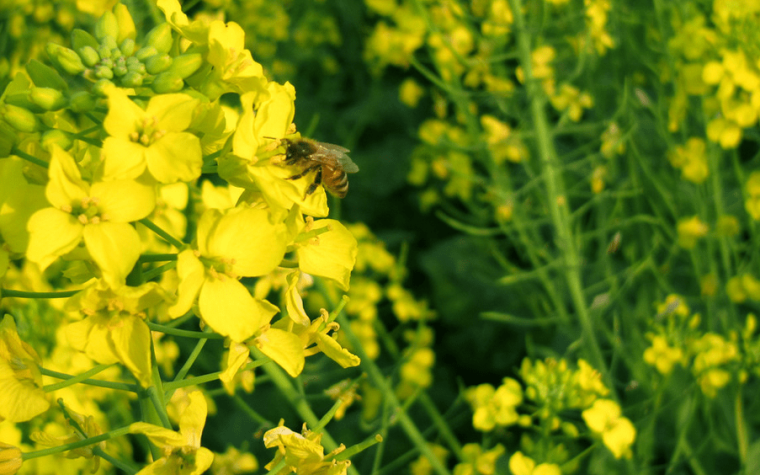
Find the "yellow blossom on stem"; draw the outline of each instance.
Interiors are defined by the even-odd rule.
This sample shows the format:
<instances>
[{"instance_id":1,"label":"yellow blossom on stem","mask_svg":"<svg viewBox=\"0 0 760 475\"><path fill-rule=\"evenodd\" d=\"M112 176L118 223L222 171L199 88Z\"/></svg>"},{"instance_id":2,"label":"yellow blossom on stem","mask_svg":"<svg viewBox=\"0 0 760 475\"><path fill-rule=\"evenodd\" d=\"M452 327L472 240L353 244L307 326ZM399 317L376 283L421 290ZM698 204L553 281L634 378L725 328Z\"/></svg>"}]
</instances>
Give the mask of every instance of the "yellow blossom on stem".
<instances>
[{"instance_id":1,"label":"yellow blossom on stem","mask_svg":"<svg viewBox=\"0 0 760 475\"><path fill-rule=\"evenodd\" d=\"M496 461L505 453L505 448L500 444L485 452L479 444L469 443L462 448L463 462L456 465L453 471L453 475L492 475L496 473Z\"/></svg>"},{"instance_id":2,"label":"yellow blossom on stem","mask_svg":"<svg viewBox=\"0 0 760 475\"><path fill-rule=\"evenodd\" d=\"M70 298L66 305L68 310L78 310L88 316L82 320L71 324L67 327L67 335L70 343L73 347L99 363L106 364L121 363L130 371L143 387L151 386L151 333L145 321L145 310L152 308L166 300L166 295L157 283L149 283L136 287L124 286L114 291L102 282L98 282Z\"/></svg>"},{"instance_id":3,"label":"yellow blossom on stem","mask_svg":"<svg viewBox=\"0 0 760 475\"><path fill-rule=\"evenodd\" d=\"M230 446L223 454L215 454L214 460L210 471L215 475L235 475L245 473L251 473L256 471L259 467L257 459L253 454L246 452L242 452L234 447Z\"/></svg>"},{"instance_id":4,"label":"yellow blossom on stem","mask_svg":"<svg viewBox=\"0 0 760 475\"><path fill-rule=\"evenodd\" d=\"M71 251L82 241L110 286L115 287L123 285L127 276L139 258L140 240L138 233L129 223L146 217L155 207L155 193L152 186L135 180L123 180L89 183L83 180L78 167L71 155L54 145L49 168L49 180L46 190L46 196L52 207L41 209L32 215L27 225L30 233L27 257L30 261L37 263L43 270L59 257Z\"/></svg>"},{"instance_id":5,"label":"yellow blossom on stem","mask_svg":"<svg viewBox=\"0 0 760 475\"><path fill-rule=\"evenodd\" d=\"M555 464L542 463L537 465L534 460L528 457L518 450L510 457L509 468L513 475L561 475L560 467Z\"/></svg>"},{"instance_id":6,"label":"yellow blossom on stem","mask_svg":"<svg viewBox=\"0 0 760 475\"><path fill-rule=\"evenodd\" d=\"M745 202L745 208L748 214L756 221L760 221L760 172L755 171L750 174L746 184L747 198Z\"/></svg>"},{"instance_id":7,"label":"yellow blossom on stem","mask_svg":"<svg viewBox=\"0 0 760 475\"><path fill-rule=\"evenodd\" d=\"M0 475L12 475L16 473L22 465L22 453L20 449L14 446L0 442Z\"/></svg>"},{"instance_id":8,"label":"yellow blossom on stem","mask_svg":"<svg viewBox=\"0 0 760 475\"><path fill-rule=\"evenodd\" d=\"M49 403L42 389L42 379L39 367L41 361L35 350L29 345L21 340L18 334L13 316L6 315L0 323L0 422L4 419L14 422L26 421L49 409Z\"/></svg>"},{"instance_id":9,"label":"yellow blossom on stem","mask_svg":"<svg viewBox=\"0 0 760 475\"><path fill-rule=\"evenodd\" d=\"M266 448L277 447L278 451L273 460L264 467L268 470L272 470L281 460L285 459L285 466L277 475L282 475L292 471L302 475L345 475L348 468L351 464L350 460L337 461L334 456L346 449L342 445L329 454L325 455L323 446L321 444L322 433L310 432L305 427L301 435L281 425L266 432L263 437Z\"/></svg>"},{"instance_id":10,"label":"yellow blossom on stem","mask_svg":"<svg viewBox=\"0 0 760 475\"><path fill-rule=\"evenodd\" d=\"M51 435L46 432L42 431L35 432L29 437L40 445L50 447L55 447L76 442L103 434L102 430L92 415L85 416L74 411L66 407L67 416L72 420L67 419L67 428L66 435L60 436ZM94 473L98 471L100 464L100 457L96 456L93 451L97 448L103 450L106 448L106 442L102 441L96 444L78 448L66 452L66 458L73 459L81 457L89 460L89 472Z\"/></svg>"},{"instance_id":11,"label":"yellow blossom on stem","mask_svg":"<svg viewBox=\"0 0 760 475\"><path fill-rule=\"evenodd\" d=\"M614 401L607 399L600 399L595 401L592 407L582 412L582 417L591 431L601 436L605 445L613 454L618 459L622 457L628 458L632 457L631 446L635 440L636 434L636 430L630 420L622 416L620 406Z\"/></svg>"},{"instance_id":12,"label":"yellow blossom on stem","mask_svg":"<svg viewBox=\"0 0 760 475\"><path fill-rule=\"evenodd\" d=\"M177 268L180 279L177 303L168 309L171 316L178 317L187 312L197 297L200 317L219 334L230 337L233 341L241 342L251 337L280 310L266 300L254 298L238 279L245 276L260 276L268 274L278 266L284 256L288 235L285 223L271 224L267 210L240 207L228 210L224 214L217 210L206 210L199 220L196 242L197 251L186 250L179 253Z\"/></svg>"},{"instance_id":13,"label":"yellow blossom on stem","mask_svg":"<svg viewBox=\"0 0 760 475\"><path fill-rule=\"evenodd\" d=\"M683 363L684 355L683 351L679 348L670 347L665 337L658 335L648 335L652 341L652 346L646 349L643 356L645 362L652 366L655 366L658 372L666 376L671 373L675 364L679 363Z\"/></svg>"},{"instance_id":14,"label":"yellow blossom on stem","mask_svg":"<svg viewBox=\"0 0 760 475\"><path fill-rule=\"evenodd\" d=\"M315 221L307 220L300 231L301 236L296 239L296 253L298 257L299 267L304 273L325 277L337 283L340 288L347 291L349 286L351 272L355 264L358 250L357 240L340 221L329 219ZM309 238L309 232L318 232L326 227L327 231ZM301 238L306 235L306 239Z\"/></svg>"},{"instance_id":15,"label":"yellow blossom on stem","mask_svg":"<svg viewBox=\"0 0 760 475\"><path fill-rule=\"evenodd\" d=\"M173 183L179 181L190 181L200 177L202 162L202 154L200 140L197 136L185 131L190 125L198 100L186 94L163 94L152 97L144 110L130 99L125 90L114 87L107 90L109 111L104 121L104 127L109 135L103 143L104 167L104 180L137 178L146 171L158 181L162 183Z\"/></svg>"},{"instance_id":16,"label":"yellow blossom on stem","mask_svg":"<svg viewBox=\"0 0 760 475\"><path fill-rule=\"evenodd\" d=\"M214 456L212 452L201 445L201 436L205 423L208 409L206 401L202 393L197 390L189 394L190 402L181 415L179 423L179 432L142 422L133 423L130 427L130 432L147 436L150 441L159 448L162 457L152 463L138 472L138 475L200 475L211 466Z\"/></svg>"},{"instance_id":17,"label":"yellow blossom on stem","mask_svg":"<svg viewBox=\"0 0 760 475\"><path fill-rule=\"evenodd\" d=\"M679 220L677 224L678 242L679 246L685 249L691 249L695 248L698 240L699 239L707 235L710 228L696 216L687 219L686 218Z\"/></svg>"}]
</instances>

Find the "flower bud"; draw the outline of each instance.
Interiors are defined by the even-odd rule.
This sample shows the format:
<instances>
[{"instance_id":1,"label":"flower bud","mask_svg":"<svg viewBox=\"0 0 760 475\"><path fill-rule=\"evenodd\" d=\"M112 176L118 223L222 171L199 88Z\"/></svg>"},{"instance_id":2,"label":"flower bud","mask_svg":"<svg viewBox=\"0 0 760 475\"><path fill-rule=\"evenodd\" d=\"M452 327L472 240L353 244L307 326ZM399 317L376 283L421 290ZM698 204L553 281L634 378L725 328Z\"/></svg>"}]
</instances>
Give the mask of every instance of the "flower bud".
<instances>
[{"instance_id":1,"label":"flower bud","mask_svg":"<svg viewBox=\"0 0 760 475\"><path fill-rule=\"evenodd\" d=\"M109 36L115 39L119 36L119 26L116 17L112 11L106 11L95 24L94 35L97 39L102 40L108 36Z\"/></svg>"},{"instance_id":2,"label":"flower bud","mask_svg":"<svg viewBox=\"0 0 760 475\"><path fill-rule=\"evenodd\" d=\"M114 75L112 69L109 68L105 66L99 66L95 68L94 69L94 73L96 78L103 79L112 79Z\"/></svg>"},{"instance_id":3,"label":"flower bud","mask_svg":"<svg viewBox=\"0 0 760 475\"><path fill-rule=\"evenodd\" d=\"M34 113L41 113L45 110L30 100L30 90L24 90L20 91L6 94L4 100L5 103L26 109Z\"/></svg>"},{"instance_id":4,"label":"flower bud","mask_svg":"<svg viewBox=\"0 0 760 475\"><path fill-rule=\"evenodd\" d=\"M121 77L127 74L128 70L126 66L126 63L122 60L117 62L113 69L113 73L118 77Z\"/></svg>"},{"instance_id":5,"label":"flower bud","mask_svg":"<svg viewBox=\"0 0 760 475\"><path fill-rule=\"evenodd\" d=\"M29 94L29 99L34 103L45 110L50 111L61 110L67 103L66 97L64 96L62 92L51 88L33 87Z\"/></svg>"},{"instance_id":6,"label":"flower bud","mask_svg":"<svg viewBox=\"0 0 760 475\"><path fill-rule=\"evenodd\" d=\"M138 87L142 86L144 78L142 74L133 71L129 71L121 78L121 82L122 86L127 87Z\"/></svg>"},{"instance_id":7,"label":"flower bud","mask_svg":"<svg viewBox=\"0 0 760 475\"><path fill-rule=\"evenodd\" d=\"M169 70L172 73L184 79L196 72L201 66L203 62L202 55L198 53L194 53L190 54L184 54L174 58L173 62Z\"/></svg>"},{"instance_id":8,"label":"flower bud","mask_svg":"<svg viewBox=\"0 0 760 475\"><path fill-rule=\"evenodd\" d=\"M17 141L17 131L7 123L1 120L0 121L0 158L4 158L9 156L11 152Z\"/></svg>"},{"instance_id":9,"label":"flower bud","mask_svg":"<svg viewBox=\"0 0 760 475\"><path fill-rule=\"evenodd\" d=\"M120 43L119 48L125 57L130 57L135 51L136 44L134 40L130 38L126 38Z\"/></svg>"},{"instance_id":10,"label":"flower bud","mask_svg":"<svg viewBox=\"0 0 760 475\"><path fill-rule=\"evenodd\" d=\"M35 85L39 87L48 87L63 91L67 89L67 84L57 71L35 59L31 59L25 66L27 72Z\"/></svg>"},{"instance_id":11,"label":"flower bud","mask_svg":"<svg viewBox=\"0 0 760 475\"><path fill-rule=\"evenodd\" d=\"M86 66L91 67L95 66L101 59L96 49L90 46L85 46L78 50L79 55L83 62Z\"/></svg>"},{"instance_id":12,"label":"flower bud","mask_svg":"<svg viewBox=\"0 0 760 475\"><path fill-rule=\"evenodd\" d=\"M184 85L184 82L182 78L169 72L165 72L156 76L151 86L154 92L159 94L166 93L177 92L183 89Z\"/></svg>"},{"instance_id":13,"label":"flower bud","mask_svg":"<svg viewBox=\"0 0 760 475\"><path fill-rule=\"evenodd\" d=\"M53 43L48 43L46 46L46 51L50 58L60 67L69 74L74 75L78 75L84 71L85 67L81 59L77 53L72 50Z\"/></svg>"},{"instance_id":14,"label":"flower bud","mask_svg":"<svg viewBox=\"0 0 760 475\"><path fill-rule=\"evenodd\" d=\"M51 151L51 145L59 145L63 150L68 150L73 146L73 142L69 136L64 132L58 129L51 129L42 134L40 142L41 141L42 148L48 151Z\"/></svg>"},{"instance_id":15,"label":"flower bud","mask_svg":"<svg viewBox=\"0 0 760 475\"><path fill-rule=\"evenodd\" d=\"M145 63L146 71L150 74L155 75L167 70L172 64L172 57L167 54L158 54L146 59L144 63Z\"/></svg>"},{"instance_id":16,"label":"flower bud","mask_svg":"<svg viewBox=\"0 0 760 475\"><path fill-rule=\"evenodd\" d=\"M106 96L105 91L108 87L114 86L113 82L107 79L100 79L93 85L92 90L93 93L99 96L104 97Z\"/></svg>"},{"instance_id":17,"label":"flower bud","mask_svg":"<svg viewBox=\"0 0 760 475\"><path fill-rule=\"evenodd\" d=\"M114 8L114 15L118 24L119 34L117 37L118 41L122 42L128 39L132 40L133 42L136 37L136 30L134 21L126 5L119 3Z\"/></svg>"},{"instance_id":18,"label":"flower bud","mask_svg":"<svg viewBox=\"0 0 760 475\"><path fill-rule=\"evenodd\" d=\"M74 29L71 34L71 41L72 47L76 52L87 46L97 49L99 46L99 42L89 33L83 30L79 29Z\"/></svg>"},{"instance_id":19,"label":"flower bud","mask_svg":"<svg viewBox=\"0 0 760 475\"><path fill-rule=\"evenodd\" d=\"M16 447L0 442L0 475L12 475L17 473L22 464L22 452Z\"/></svg>"},{"instance_id":20,"label":"flower bud","mask_svg":"<svg viewBox=\"0 0 760 475\"><path fill-rule=\"evenodd\" d=\"M105 45L102 45L98 46L97 51L100 57L104 60L110 59L111 58L112 50L106 46Z\"/></svg>"},{"instance_id":21,"label":"flower bud","mask_svg":"<svg viewBox=\"0 0 760 475\"><path fill-rule=\"evenodd\" d=\"M27 109L9 104L0 105L0 116L9 124L18 131L31 133L39 129L39 122L36 116L32 112Z\"/></svg>"},{"instance_id":22,"label":"flower bud","mask_svg":"<svg viewBox=\"0 0 760 475\"><path fill-rule=\"evenodd\" d=\"M134 57L139 60L142 61L156 54L158 54L158 50L152 46L145 46L136 52Z\"/></svg>"},{"instance_id":23,"label":"flower bud","mask_svg":"<svg viewBox=\"0 0 760 475\"><path fill-rule=\"evenodd\" d=\"M88 92L84 91L80 91L75 93L70 97L69 104L72 111L80 113L89 111L95 108L96 102L95 98Z\"/></svg>"},{"instance_id":24,"label":"flower bud","mask_svg":"<svg viewBox=\"0 0 760 475\"><path fill-rule=\"evenodd\" d=\"M145 40L145 44L155 47L159 53L168 53L173 43L172 30L170 25L166 22L153 28L147 35Z\"/></svg>"}]
</instances>

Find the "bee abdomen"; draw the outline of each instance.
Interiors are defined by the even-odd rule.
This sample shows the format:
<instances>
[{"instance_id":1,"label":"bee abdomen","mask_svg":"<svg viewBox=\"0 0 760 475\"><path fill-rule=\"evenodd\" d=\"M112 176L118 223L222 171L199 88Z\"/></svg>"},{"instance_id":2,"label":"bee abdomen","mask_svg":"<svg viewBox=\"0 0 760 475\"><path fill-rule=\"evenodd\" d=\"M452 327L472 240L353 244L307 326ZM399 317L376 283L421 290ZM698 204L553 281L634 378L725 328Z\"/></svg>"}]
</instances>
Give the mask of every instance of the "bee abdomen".
<instances>
[{"instance_id":1,"label":"bee abdomen","mask_svg":"<svg viewBox=\"0 0 760 475\"><path fill-rule=\"evenodd\" d=\"M344 198L346 196L348 189L348 180L346 172L341 172L339 178L334 182L334 186L332 191L340 198Z\"/></svg>"}]
</instances>

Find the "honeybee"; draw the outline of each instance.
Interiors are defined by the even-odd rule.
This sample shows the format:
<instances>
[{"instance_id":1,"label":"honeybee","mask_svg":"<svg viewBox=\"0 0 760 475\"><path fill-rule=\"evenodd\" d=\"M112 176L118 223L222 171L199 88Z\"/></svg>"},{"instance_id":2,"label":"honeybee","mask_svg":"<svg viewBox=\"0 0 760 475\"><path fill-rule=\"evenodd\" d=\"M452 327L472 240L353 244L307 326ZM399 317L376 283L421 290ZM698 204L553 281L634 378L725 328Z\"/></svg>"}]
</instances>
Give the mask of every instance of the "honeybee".
<instances>
[{"instance_id":1,"label":"honeybee","mask_svg":"<svg viewBox=\"0 0 760 475\"><path fill-rule=\"evenodd\" d=\"M348 184L347 173L355 173L360 170L347 154L349 150L337 145L319 142L311 139L304 138L292 139L280 139L286 146L284 165L303 166L303 171L286 179L291 180L297 180L316 170L313 181L306 191L304 198L312 194L321 183L327 191L340 198L344 198L348 190Z\"/></svg>"}]
</instances>

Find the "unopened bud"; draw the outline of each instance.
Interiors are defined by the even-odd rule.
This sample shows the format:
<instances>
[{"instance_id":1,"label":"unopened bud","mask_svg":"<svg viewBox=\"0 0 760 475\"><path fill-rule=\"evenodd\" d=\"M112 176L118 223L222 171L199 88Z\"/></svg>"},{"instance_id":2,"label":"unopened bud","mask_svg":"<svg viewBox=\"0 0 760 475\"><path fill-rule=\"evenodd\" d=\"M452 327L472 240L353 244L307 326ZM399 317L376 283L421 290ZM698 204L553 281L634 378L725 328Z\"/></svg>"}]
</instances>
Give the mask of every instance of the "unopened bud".
<instances>
[{"instance_id":1,"label":"unopened bud","mask_svg":"<svg viewBox=\"0 0 760 475\"><path fill-rule=\"evenodd\" d=\"M126 5L119 3L114 8L114 15L118 24L119 32L117 39L121 42L127 39L131 39L133 42L136 37L136 30L134 21Z\"/></svg>"},{"instance_id":2,"label":"unopened bud","mask_svg":"<svg viewBox=\"0 0 760 475\"><path fill-rule=\"evenodd\" d=\"M124 76L128 71L126 64L123 60L123 58L120 58L120 59L114 67L113 69L113 73L118 77Z\"/></svg>"},{"instance_id":3,"label":"unopened bud","mask_svg":"<svg viewBox=\"0 0 760 475\"><path fill-rule=\"evenodd\" d=\"M138 87L142 86L144 78L145 77L141 74L133 71L129 71L121 78L121 82L122 86L127 87Z\"/></svg>"},{"instance_id":4,"label":"unopened bud","mask_svg":"<svg viewBox=\"0 0 760 475\"><path fill-rule=\"evenodd\" d=\"M155 47L159 53L168 53L171 48L173 41L171 26L165 22L155 27L146 35L145 42L148 45Z\"/></svg>"},{"instance_id":5,"label":"unopened bud","mask_svg":"<svg viewBox=\"0 0 760 475\"><path fill-rule=\"evenodd\" d=\"M46 51L51 59L53 61L65 71L69 74L74 75L78 75L83 72L86 68L78 54L72 50L53 43L48 43L46 46Z\"/></svg>"},{"instance_id":6,"label":"unopened bud","mask_svg":"<svg viewBox=\"0 0 760 475\"><path fill-rule=\"evenodd\" d=\"M143 61L152 56L158 54L158 50L152 46L146 46L138 50L135 54L135 58L141 61Z\"/></svg>"},{"instance_id":7,"label":"unopened bud","mask_svg":"<svg viewBox=\"0 0 760 475\"><path fill-rule=\"evenodd\" d=\"M27 109L9 104L0 105L0 116L9 124L18 131L30 133L38 130L40 125L38 119L32 112Z\"/></svg>"},{"instance_id":8,"label":"unopened bud","mask_svg":"<svg viewBox=\"0 0 760 475\"><path fill-rule=\"evenodd\" d=\"M119 27L118 22L114 13L110 11L106 11L95 24L94 35L97 39L102 40L109 35L115 39L119 36Z\"/></svg>"},{"instance_id":9,"label":"unopened bud","mask_svg":"<svg viewBox=\"0 0 760 475\"><path fill-rule=\"evenodd\" d=\"M106 89L114 85L113 82L107 79L100 79L93 85L92 90L93 93L99 96L104 97L106 96Z\"/></svg>"},{"instance_id":10,"label":"unopened bud","mask_svg":"<svg viewBox=\"0 0 760 475\"><path fill-rule=\"evenodd\" d=\"M25 66L27 72L35 85L39 87L48 87L63 91L67 89L67 85L65 81L56 70L46 65L35 59L31 59Z\"/></svg>"},{"instance_id":11,"label":"unopened bud","mask_svg":"<svg viewBox=\"0 0 760 475\"><path fill-rule=\"evenodd\" d=\"M100 45L96 38L89 33L83 30L79 29L74 29L71 34L71 40L72 48L77 51L84 47L88 46L97 49Z\"/></svg>"},{"instance_id":12,"label":"unopened bud","mask_svg":"<svg viewBox=\"0 0 760 475\"><path fill-rule=\"evenodd\" d=\"M7 123L1 120L0 121L0 158L4 158L9 156L11 152L17 141L18 135L16 130Z\"/></svg>"},{"instance_id":13,"label":"unopened bud","mask_svg":"<svg viewBox=\"0 0 760 475\"><path fill-rule=\"evenodd\" d=\"M79 49L78 52L80 57L85 65L89 67L93 67L99 62L101 58L96 49L90 46L86 46Z\"/></svg>"},{"instance_id":14,"label":"unopened bud","mask_svg":"<svg viewBox=\"0 0 760 475\"><path fill-rule=\"evenodd\" d=\"M66 97L64 96L62 92L51 88L33 87L29 94L29 99L34 103L45 110L50 111L61 110L67 103Z\"/></svg>"},{"instance_id":15,"label":"unopened bud","mask_svg":"<svg viewBox=\"0 0 760 475\"><path fill-rule=\"evenodd\" d=\"M99 66L95 68L94 67L94 71L95 77L96 77L100 79L112 79L114 75L112 69L109 68L105 66Z\"/></svg>"},{"instance_id":16,"label":"unopened bud","mask_svg":"<svg viewBox=\"0 0 760 475\"><path fill-rule=\"evenodd\" d=\"M95 98L89 93L85 91L80 91L75 93L70 97L69 104L72 111L80 113L89 111L95 108L96 102Z\"/></svg>"},{"instance_id":17,"label":"unopened bud","mask_svg":"<svg viewBox=\"0 0 760 475\"><path fill-rule=\"evenodd\" d=\"M5 103L26 109L34 113L40 113L45 110L30 100L30 90L24 90L18 92L8 93L5 95L4 100Z\"/></svg>"},{"instance_id":18,"label":"unopened bud","mask_svg":"<svg viewBox=\"0 0 760 475\"><path fill-rule=\"evenodd\" d=\"M155 75L167 70L171 66L173 61L172 57L167 54L158 54L146 59L144 63L148 73Z\"/></svg>"},{"instance_id":19,"label":"unopened bud","mask_svg":"<svg viewBox=\"0 0 760 475\"><path fill-rule=\"evenodd\" d=\"M63 150L68 150L73 146L73 142L69 136L64 132L58 129L51 129L42 134L41 139L42 148L48 151L51 151L51 145L59 145Z\"/></svg>"},{"instance_id":20,"label":"unopened bud","mask_svg":"<svg viewBox=\"0 0 760 475\"><path fill-rule=\"evenodd\" d=\"M125 57L130 57L135 51L135 45L136 47L135 41L131 38L126 38L120 43L119 48Z\"/></svg>"},{"instance_id":21,"label":"unopened bud","mask_svg":"<svg viewBox=\"0 0 760 475\"><path fill-rule=\"evenodd\" d=\"M168 72L175 74L184 79L196 72L201 66L203 62L202 55L199 53L193 53L189 54L185 54L175 57Z\"/></svg>"},{"instance_id":22,"label":"unopened bud","mask_svg":"<svg viewBox=\"0 0 760 475\"><path fill-rule=\"evenodd\" d=\"M184 86L184 82L182 78L169 72L165 72L156 76L151 86L154 92L159 94L177 92L183 89Z\"/></svg>"}]
</instances>

